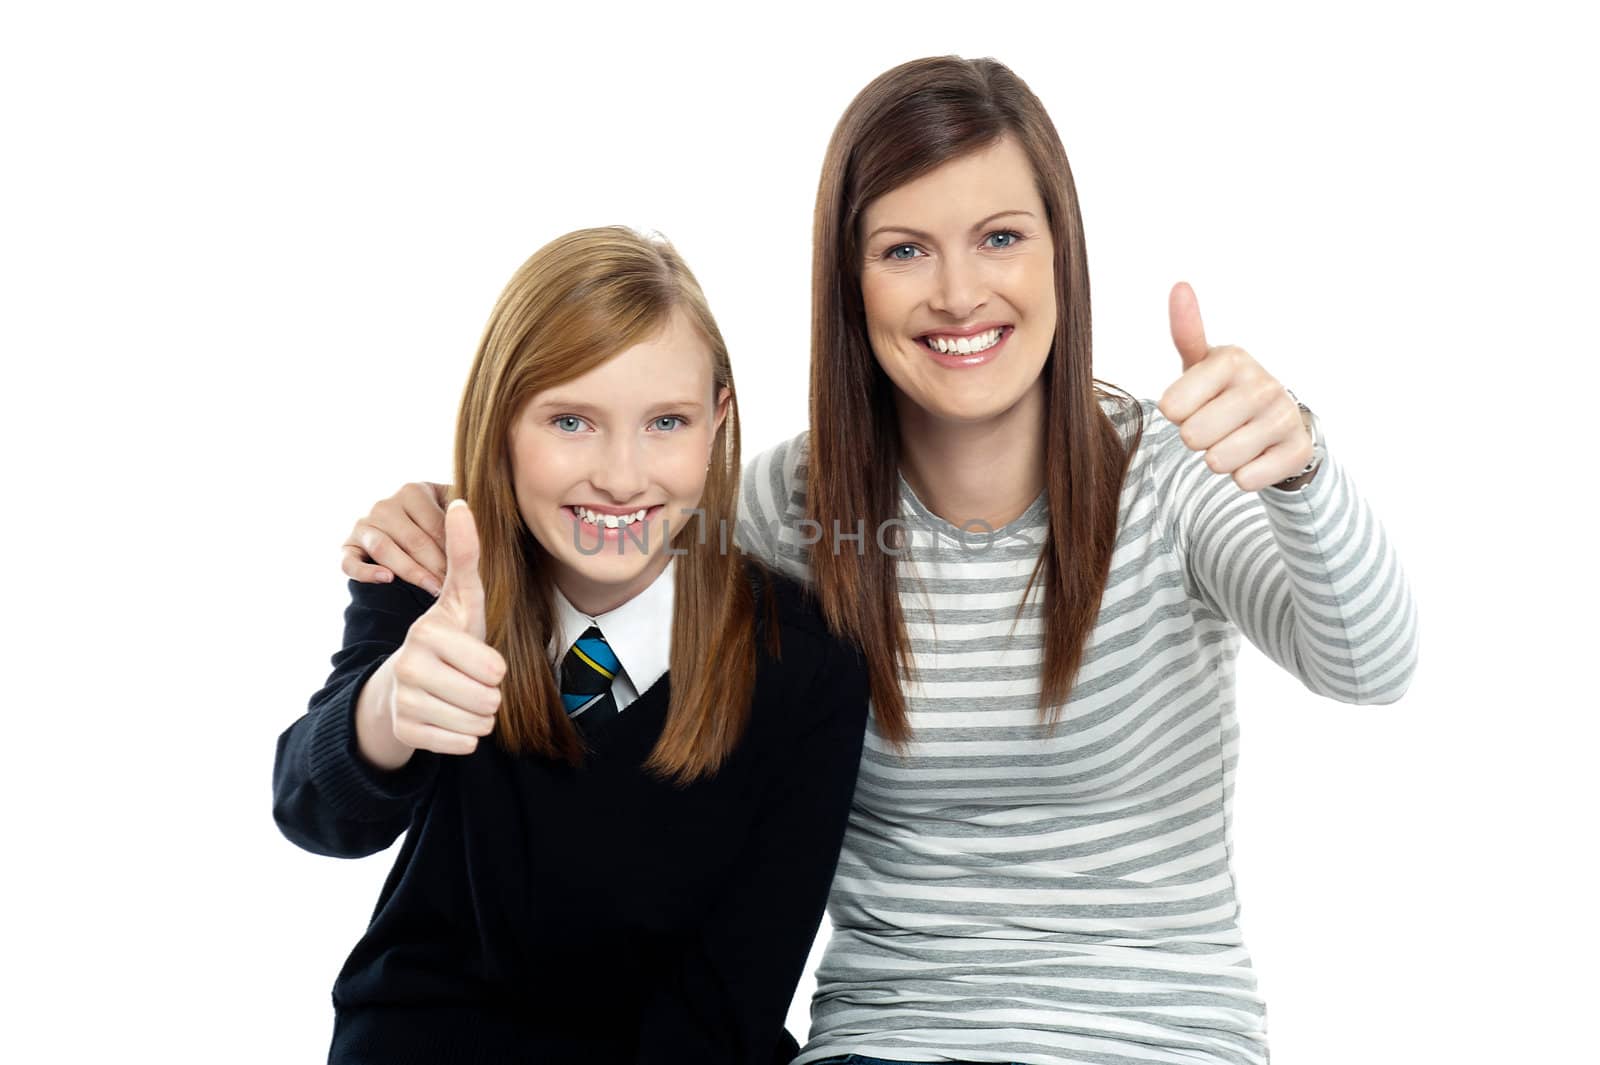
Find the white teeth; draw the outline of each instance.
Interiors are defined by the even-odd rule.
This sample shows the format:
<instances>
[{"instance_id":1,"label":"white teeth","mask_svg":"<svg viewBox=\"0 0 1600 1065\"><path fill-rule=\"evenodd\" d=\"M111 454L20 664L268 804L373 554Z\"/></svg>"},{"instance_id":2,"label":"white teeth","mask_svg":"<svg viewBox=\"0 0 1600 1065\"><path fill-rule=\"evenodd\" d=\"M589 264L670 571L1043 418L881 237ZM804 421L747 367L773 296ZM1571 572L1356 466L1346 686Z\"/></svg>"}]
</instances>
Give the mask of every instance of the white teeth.
<instances>
[{"instance_id":1,"label":"white teeth","mask_svg":"<svg viewBox=\"0 0 1600 1065\"><path fill-rule=\"evenodd\" d=\"M580 506L575 506L571 509L577 512L580 518L587 523L594 525L603 525L608 528L615 528L632 524L643 519L648 508L644 508L630 514L621 515L605 514L592 511Z\"/></svg>"},{"instance_id":2,"label":"white teeth","mask_svg":"<svg viewBox=\"0 0 1600 1065\"><path fill-rule=\"evenodd\" d=\"M972 354L984 351L997 344L1003 330L997 328L969 337L950 338L939 336L929 336L929 343L938 351L942 353Z\"/></svg>"}]
</instances>

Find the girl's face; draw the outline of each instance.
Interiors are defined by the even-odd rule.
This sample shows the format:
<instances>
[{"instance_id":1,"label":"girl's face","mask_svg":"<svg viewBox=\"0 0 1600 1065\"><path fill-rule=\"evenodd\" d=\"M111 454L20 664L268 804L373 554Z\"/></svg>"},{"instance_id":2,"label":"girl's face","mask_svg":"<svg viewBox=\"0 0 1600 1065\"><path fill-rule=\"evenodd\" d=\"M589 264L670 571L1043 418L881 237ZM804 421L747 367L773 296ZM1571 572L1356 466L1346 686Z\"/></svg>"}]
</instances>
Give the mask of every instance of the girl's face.
<instances>
[{"instance_id":1,"label":"girl's face","mask_svg":"<svg viewBox=\"0 0 1600 1065\"><path fill-rule=\"evenodd\" d=\"M868 337L878 362L896 388L901 406L909 402L933 421L978 424L1011 410L1032 390L1043 388L1042 370L1055 336L1057 314L1051 233L1031 165L1019 144L1008 135L989 147L958 158L873 200L860 215L861 281Z\"/></svg>"},{"instance_id":2,"label":"girl's face","mask_svg":"<svg viewBox=\"0 0 1600 1065\"><path fill-rule=\"evenodd\" d=\"M648 586L666 567L668 538L682 528L703 493L713 439L727 411L730 394L726 387L714 398L710 350L683 310L675 309L662 333L615 356L584 375L531 397L514 421L510 433L512 474L518 509L531 532L553 559L555 583L574 605L591 615L618 607Z\"/></svg>"}]
</instances>

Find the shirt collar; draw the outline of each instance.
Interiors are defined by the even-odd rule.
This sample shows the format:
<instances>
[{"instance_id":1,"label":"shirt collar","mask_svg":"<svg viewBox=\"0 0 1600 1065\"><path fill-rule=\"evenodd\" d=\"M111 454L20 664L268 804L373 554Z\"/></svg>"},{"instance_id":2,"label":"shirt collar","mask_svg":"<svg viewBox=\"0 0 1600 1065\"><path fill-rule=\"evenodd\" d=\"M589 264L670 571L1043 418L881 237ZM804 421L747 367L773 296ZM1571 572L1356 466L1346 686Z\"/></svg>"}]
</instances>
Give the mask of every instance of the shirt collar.
<instances>
[{"instance_id":1,"label":"shirt collar","mask_svg":"<svg viewBox=\"0 0 1600 1065\"><path fill-rule=\"evenodd\" d=\"M615 609L596 616L586 614L575 607L557 587L552 586L556 622L550 654L559 672L561 657L590 625L597 625L639 694L644 694L668 669L670 660L671 628L673 615L675 559L670 559L664 569L647 588Z\"/></svg>"}]
</instances>

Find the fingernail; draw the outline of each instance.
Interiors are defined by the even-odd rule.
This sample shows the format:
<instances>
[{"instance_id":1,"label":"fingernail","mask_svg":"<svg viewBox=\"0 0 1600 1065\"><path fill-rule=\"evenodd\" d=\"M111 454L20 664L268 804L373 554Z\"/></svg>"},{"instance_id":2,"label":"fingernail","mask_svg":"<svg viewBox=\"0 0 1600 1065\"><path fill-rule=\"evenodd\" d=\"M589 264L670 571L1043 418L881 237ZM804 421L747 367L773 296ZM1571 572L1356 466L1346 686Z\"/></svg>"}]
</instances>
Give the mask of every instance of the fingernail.
<instances>
[{"instance_id":1,"label":"fingernail","mask_svg":"<svg viewBox=\"0 0 1600 1065\"><path fill-rule=\"evenodd\" d=\"M440 586L430 580L425 584L425 588L436 598L440 595L442 590Z\"/></svg>"}]
</instances>

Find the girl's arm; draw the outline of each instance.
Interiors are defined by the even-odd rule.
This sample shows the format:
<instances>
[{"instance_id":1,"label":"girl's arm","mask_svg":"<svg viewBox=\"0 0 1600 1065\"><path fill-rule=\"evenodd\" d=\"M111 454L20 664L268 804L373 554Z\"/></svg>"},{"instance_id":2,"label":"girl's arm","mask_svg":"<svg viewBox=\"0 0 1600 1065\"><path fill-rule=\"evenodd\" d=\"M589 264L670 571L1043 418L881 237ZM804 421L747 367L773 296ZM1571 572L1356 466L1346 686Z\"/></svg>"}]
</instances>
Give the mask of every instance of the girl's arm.
<instances>
[{"instance_id":1,"label":"girl's arm","mask_svg":"<svg viewBox=\"0 0 1600 1065\"><path fill-rule=\"evenodd\" d=\"M426 791L436 774L437 756L430 751L415 750L401 768L391 771L379 769L362 754L358 741L357 717L363 693L376 677L404 641L410 625L428 609L433 597L407 583L363 584L350 581L351 601L345 612L344 646L332 659L333 670L323 687L312 696L306 713L279 736L274 767L274 817L283 835L309 852L341 857L360 857L386 849L408 826L415 803Z\"/></svg>"}]
</instances>

